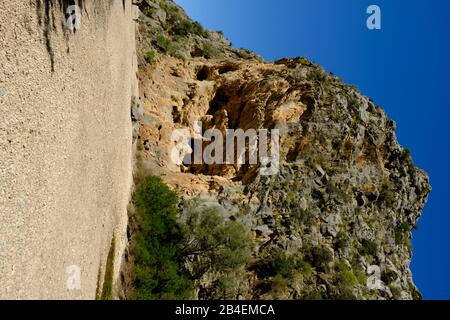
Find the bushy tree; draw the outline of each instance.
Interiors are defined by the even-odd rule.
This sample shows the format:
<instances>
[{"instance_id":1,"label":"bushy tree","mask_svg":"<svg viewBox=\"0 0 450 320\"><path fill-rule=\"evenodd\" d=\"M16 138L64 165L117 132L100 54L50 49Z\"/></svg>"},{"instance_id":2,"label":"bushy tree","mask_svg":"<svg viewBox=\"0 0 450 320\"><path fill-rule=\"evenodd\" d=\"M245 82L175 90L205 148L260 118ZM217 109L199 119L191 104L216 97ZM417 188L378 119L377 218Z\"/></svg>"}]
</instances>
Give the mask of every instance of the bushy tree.
<instances>
[{"instance_id":1,"label":"bushy tree","mask_svg":"<svg viewBox=\"0 0 450 320\"><path fill-rule=\"evenodd\" d=\"M250 233L238 222L224 219L216 208L199 209L199 202L188 206L184 221L180 219L178 206L179 200L177 194L169 189L159 177L148 177L138 184L134 197L136 212L137 225L133 238L132 252L134 257L133 276L133 288L132 299L187 299L191 297L194 285L193 281L209 271L217 271L223 273L232 272L245 265L250 258L252 239ZM195 257L197 262L193 270L186 270L185 265L186 260ZM221 281L222 286L229 283Z\"/></svg>"},{"instance_id":2,"label":"bushy tree","mask_svg":"<svg viewBox=\"0 0 450 320\"><path fill-rule=\"evenodd\" d=\"M326 270L329 264L333 259L332 253L326 248L322 246L316 246L308 249L306 253L304 259L308 262L318 270L322 272Z\"/></svg>"},{"instance_id":3,"label":"bushy tree","mask_svg":"<svg viewBox=\"0 0 450 320\"><path fill-rule=\"evenodd\" d=\"M199 257L204 262L202 267L198 272L204 272L209 269L214 269L218 271L227 271L235 269L246 264L250 260L252 240L250 232L244 228L242 224L232 220L225 220L220 214L217 208L206 208L202 210L195 209L195 205L190 204L187 209L186 232L186 247L185 249L186 255Z\"/></svg>"},{"instance_id":4,"label":"bushy tree","mask_svg":"<svg viewBox=\"0 0 450 320\"><path fill-rule=\"evenodd\" d=\"M193 287L192 282L183 271L183 258L180 249L183 238L182 228L177 220L177 209L178 197L157 177L146 177L139 185L135 194L135 202L137 213L138 228L133 243L133 248L135 261L134 266L134 287L133 298L138 299L184 299L189 298Z\"/></svg>"}]
</instances>

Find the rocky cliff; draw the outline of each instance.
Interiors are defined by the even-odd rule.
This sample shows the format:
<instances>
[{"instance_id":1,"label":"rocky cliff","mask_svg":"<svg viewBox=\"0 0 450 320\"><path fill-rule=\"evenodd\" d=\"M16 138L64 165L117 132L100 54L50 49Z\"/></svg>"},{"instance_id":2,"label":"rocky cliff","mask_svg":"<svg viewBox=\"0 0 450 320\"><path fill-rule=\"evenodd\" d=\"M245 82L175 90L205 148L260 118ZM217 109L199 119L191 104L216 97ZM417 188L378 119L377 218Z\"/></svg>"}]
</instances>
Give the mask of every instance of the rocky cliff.
<instances>
[{"instance_id":1,"label":"rocky cliff","mask_svg":"<svg viewBox=\"0 0 450 320\"><path fill-rule=\"evenodd\" d=\"M210 268L196 277L194 298L207 299L215 298L360 299L406 299L421 298L414 284L409 267L412 255L410 238L430 190L427 174L415 167L408 151L398 144L395 134L395 122L389 119L383 110L353 87L304 58L284 59L274 62L266 62L247 50L233 48L222 33L208 31L189 19L180 7L171 1L144 0L140 5L141 14L138 35L138 49L140 96L133 104L134 137L137 148L136 176L158 175L186 200L194 198L207 207L214 207L227 220L237 221L254 235L250 262L238 270L226 273ZM280 134L280 155L276 175L261 175L261 164L236 164L174 163L171 158L173 130L185 128L194 133L194 121L202 121L204 129L216 128L225 134L227 129L278 129ZM187 259L185 267L194 271L199 260ZM181 220L187 211L181 207Z\"/></svg>"}]
</instances>

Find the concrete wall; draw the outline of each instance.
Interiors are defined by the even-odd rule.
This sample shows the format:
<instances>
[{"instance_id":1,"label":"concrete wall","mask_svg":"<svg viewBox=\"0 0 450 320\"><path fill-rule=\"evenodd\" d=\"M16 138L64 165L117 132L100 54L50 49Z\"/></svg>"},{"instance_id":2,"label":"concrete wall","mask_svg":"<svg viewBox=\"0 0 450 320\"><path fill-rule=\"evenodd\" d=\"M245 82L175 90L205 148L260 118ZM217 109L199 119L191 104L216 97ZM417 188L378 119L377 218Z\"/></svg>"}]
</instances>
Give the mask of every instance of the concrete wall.
<instances>
[{"instance_id":1,"label":"concrete wall","mask_svg":"<svg viewBox=\"0 0 450 320\"><path fill-rule=\"evenodd\" d=\"M67 1L47 0L26 1L20 0L3 0L0 6L0 298L53 299L94 299L99 270L103 270L113 234L116 236L116 277L126 238L127 208L132 180L130 103L132 95L137 93L135 47L135 9L130 0L98 0L79 3L82 7L81 28L74 33L67 29L63 11ZM70 290L67 286L68 268L73 265L81 267L81 289Z\"/></svg>"}]
</instances>

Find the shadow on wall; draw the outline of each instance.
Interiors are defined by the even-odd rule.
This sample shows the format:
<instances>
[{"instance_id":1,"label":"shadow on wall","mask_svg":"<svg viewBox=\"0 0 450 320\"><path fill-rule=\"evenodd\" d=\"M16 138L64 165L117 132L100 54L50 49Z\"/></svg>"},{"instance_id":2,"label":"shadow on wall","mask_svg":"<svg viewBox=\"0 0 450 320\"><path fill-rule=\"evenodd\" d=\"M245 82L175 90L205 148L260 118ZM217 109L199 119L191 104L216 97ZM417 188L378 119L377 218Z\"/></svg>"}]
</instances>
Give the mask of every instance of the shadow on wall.
<instances>
[{"instance_id":1,"label":"shadow on wall","mask_svg":"<svg viewBox=\"0 0 450 320\"><path fill-rule=\"evenodd\" d=\"M36 12L38 19L39 26L42 27L45 44L49 57L51 65L51 71L54 72L55 70L55 65L54 54L51 42L51 32L56 31L57 27L57 22L55 18L55 10L59 10L67 17L66 11L69 6L76 4L82 9L85 7L84 0L80 0L76 1L72 0L37 0L36 8ZM65 20L61 20L60 23L67 43L69 39L66 27L65 26ZM67 45L67 51L69 51L69 47Z\"/></svg>"},{"instance_id":2,"label":"shadow on wall","mask_svg":"<svg viewBox=\"0 0 450 320\"><path fill-rule=\"evenodd\" d=\"M66 50L69 54L69 47L68 45L70 32L66 26L66 19L70 17L67 11L68 7L75 4L79 6L82 13L88 15L86 8L86 0L36 0L36 14L38 18L38 23L42 30L45 44L50 60L52 74L55 70L55 58L53 48L52 49L51 33L57 31L58 25L59 24L63 33L63 35L66 41ZM99 10L108 10L114 2L116 0L94 0L93 5ZM64 18L59 21L55 16L55 14L58 10L63 14ZM126 10L126 0L122 0L123 10Z\"/></svg>"}]
</instances>

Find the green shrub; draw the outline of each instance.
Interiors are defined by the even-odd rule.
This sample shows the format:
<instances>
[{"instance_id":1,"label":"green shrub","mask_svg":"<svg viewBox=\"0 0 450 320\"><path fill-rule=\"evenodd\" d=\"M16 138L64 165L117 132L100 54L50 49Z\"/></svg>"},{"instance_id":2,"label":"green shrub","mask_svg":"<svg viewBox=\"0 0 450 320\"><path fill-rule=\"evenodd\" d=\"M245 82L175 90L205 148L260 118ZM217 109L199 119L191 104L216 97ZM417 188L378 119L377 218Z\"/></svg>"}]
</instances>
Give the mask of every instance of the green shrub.
<instances>
[{"instance_id":1,"label":"green shrub","mask_svg":"<svg viewBox=\"0 0 450 320\"><path fill-rule=\"evenodd\" d=\"M167 19L166 20L168 23L170 25L177 21L178 21L184 18L185 16L180 8L169 1L160 1L159 5L161 9L165 11L167 15Z\"/></svg>"},{"instance_id":2,"label":"green shrub","mask_svg":"<svg viewBox=\"0 0 450 320\"><path fill-rule=\"evenodd\" d=\"M405 240L409 239L408 238L408 232L410 231L410 227L408 223L404 222L396 226L395 231L395 243L398 245L404 244Z\"/></svg>"},{"instance_id":3,"label":"green shrub","mask_svg":"<svg viewBox=\"0 0 450 320\"><path fill-rule=\"evenodd\" d=\"M381 279L384 283L388 285L390 284L397 279L397 275L394 271L390 270L384 270L381 275Z\"/></svg>"},{"instance_id":4,"label":"green shrub","mask_svg":"<svg viewBox=\"0 0 450 320\"><path fill-rule=\"evenodd\" d=\"M367 280L366 273L364 271L358 270L356 274L359 284L364 285L362 286L366 286L367 282Z\"/></svg>"},{"instance_id":5,"label":"green shrub","mask_svg":"<svg viewBox=\"0 0 450 320\"><path fill-rule=\"evenodd\" d=\"M336 279L338 283L338 286L347 288L356 286L358 283L358 279L352 270L352 268L343 260L338 260L335 265L336 275Z\"/></svg>"},{"instance_id":6,"label":"green shrub","mask_svg":"<svg viewBox=\"0 0 450 320\"><path fill-rule=\"evenodd\" d=\"M193 32L193 28L192 24L189 20L185 19L184 19L180 21L177 21L174 25L171 30L173 34L181 36L186 36Z\"/></svg>"},{"instance_id":7,"label":"green shrub","mask_svg":"<svg viewBox=\"0 0 450 320\"><path fill-rule=\"evenodd\" d=\"M150 7L150 6L146 8L144 12L145 15L149 17L154 17L152 16L156 13L157 9L153 7Z\"/></svg>"},{"instance_id":8,"label":"green shrub","mask_svg":"<svg viewBox=\"0 0 450 320\"><path fill-rule=\"evenodd\" d=\"M326 186L326 192L327 190L328 194L332 194L336 196L339 199L347 203L352 201L352 195L348 193L344 190L341 190L343 189L338 187L331 181L329 181Z\"/></svg>"},{"instance_id":9,"label":"green shrub","mask_svg":"<svg viewBox=\"0 0 450 320\"><path fill-rule=\"evenodd\" d=\"M298 208L293 216L294 217L298 220L299 223L306 227L311 227L314 221L314 214L309 210L304 210L300 208ZM299 207L299 205L297 202L297 207Z\"/></svg>"},{"instance_id":10,"label":"green shrub","mask_svg":"<svg viewBox=\"0 0 450 320\"><path fill-rule=\"evenodd\" d=\"M132 299L186 299L190 297L193 287L192 281L183 272L183 258L180 250L183 239L182 229L177 220L177 209L178 197L157 177L146 177L138 186L134 198L137 214L137 222L138 226L133 241L134 266L133 271L134 275Z\"/></svg>"},{"instance_id":11,"label":"green shrub","mask_svg":"<svg viewBox=\"0 0 450 320\"><path fill-rule=\"evenodd\" d=\"M323 300L324 298L322 292L318 291L320 290L315 289L305 294L300 298L303 300Z\"/></svg>"},{"instance_id":12,"label":"green shrub","mask_svg":"<svg viewBox=\"0 0 450 320\"><path fill-rule=\"evenodd\" d=\"M222 55L219 49L208 43L206 43L203 45L202 54L203 56L208 59L217 59L222 57Z\"/></svg>"},{"instance_id":13,"label":"green shrub","mask_svg":"<svg viewBox=\"0 0 450 320\"><path fill-rule=\"evenodd\" d=\"M348 247L349 243L349 239L345 232L339 231L333 244L335 249L337 250L341 249L342 250Z\"/></svg>"},{"instance_id":14,"label":"green shrub","mask_svg":"<svg viewBox=\"0 0 450 320\"><path fill-rule=\"evenodd\" d=\"M226 221L214 207L198 211L198 203L194 203L185 207L186 213L182 222L177 207L179 200L177 194L169 189L159 177L147 177L140 182L134 195L134 202L136 209L136 226L132 241L132 253L134 257L133 274L133 291L130 298L137 299L187 299L192 296L194 285L194 280L199 278L206 272L232 272L246 265L251 257L252 242L251 233L236 221ZM224 277L216 284L219 291L226 295L229 282ZM195 261L193 270L185 268L185 260Z\"/></svg>"},{"instance_id":15,"label":"green shrub","mask_svg":"<svg viewBox=\"0 0 450 320\"><path fill-rule=\"evenodd\" d=\"M366 239L362 239L360 248L358 250L360 254L367 256L372 256L376 255L378 248L376 243L370 240Z\"/></svg>"},{"instance_id":16,"label":"green shrub","mask_svg":"<svg viewBox=\"0 0 450 320\"><path fill-rule=\"evenodd\" d=\"M192 24L192 33L193 33L200 36L208 38L208 33L199 22L195 21Z\"/></svg>"},{"instance_id":17,"label":"green shrub","mask_svg":"<svg viewBox=\"0 0 450 320\"><path fill-rule=\"evenodd\" d=\"M412 283L409 283L408 288L409 286L409 291L410 291L412 295L412 299L415 300L422 300L423 298L421 294L417 289Z\"/></svg>"},{"instance_id":18,"label":"green shrub","mask_svg":"<svg viewBox=\"0 0 450 320\"><path fill-rule=\"evenodd\" d=\"M168 38L161 34L156 37L156 45L165 53L169 55L174 56L176 55L178 50L179 50L179 46L174 43Z\"/></svg>"},{"instance_id":19,"label":"green shrub","mask_svg":"<svg viewBox=\"0 0 450 320\"><path fill-rule=\"evenodd\" d=\"M352 271L351 269L347 268L338 273L337 278L339 286L345 288L350 288L355 286L359 283L358 279Z\"/></svg>"},{"instance_id":20,"label":"green shrub","mask_svg":"<svg viewBox=\"0 0 450 320\"><path fill-rule=\"evenodd\" d=\"M353 293L356 285L358 284L358 280L351 270L344 270L337 275L338 280L337 289L338 289L338 293L337 294L333 294L330 298L340 300L355 300L356 298L355 294Z\"/></svg>"},{"instance_id":21,"label":"green shrub","mask_svg":"<svg viewBox=\"0 0 450 320\"><path fill-rule=\"evenodd\" d=\"M361 285L366 286L367 281L366 272L365 268L362 266L360 262L359 263L358 255L354 255L351 261L351 268L354 272L358 280Z\"/></svg>"},{"instance_id":22,"label":"green shrub","mask_svg":"<svg viewBox=\"0 0 450 320\"><path fill-rule=\"evenodd\" d=\"M204 29L201 24L197 22L193 22L187 19L181 19L181 20L174 22L174 24L171 29L172 34L184 37L189 35L192 34L197 35L203 37L207 37L207 33Z\"/></svg>"},{"instance_id":23,"label":"green shrub","mask_svg":"<svg viewBox=\"0 0 450 320\"><path fill-rule=\"evenodd\" d=\"M167 51L167 49L169 46L171 41L163 35L161 34L156 37L156 45L161 49L165 51Z\"/></svg>"},{"instance_id":24,"label":"green shrub","mask_svg":"<svg viewBox=\"0 0 450 320\"><path fill-rule=\"evenodd\" d=\"M345 288L339 288L339 290L338 294L330 296L330 299L341 300L356 300L357 298L351 289Z\"/></svg>"},{"instance_id":25,"label":"green shrub","mask_svg":"<svg viewBox=\"0 0 450 320\"><path fill-rule=\"evenodd\" d=\"M213 289L214 293L213 294L213 299L221 299L225 300L232 299L234 298L234 294L235 286L237 281L234 276L235 275L231 274L227 273L228 274L224 274L220 275L218 279L214 282Z\"/></svg>"},{"instance_id":26,"label":"green shrub","mask_svg":"<svg viewBox=\"0 0 450 320\"><path fill-rule=\"evenodd\" d=\"M308 249L305 255L305 261L309 262L311 265L320 271L325 271L328 265L333 259L332 253L327 249L324 247L319 247L321 246L317 247L313 247Z\"/></svg>"},{"instance_id":27,"label":"green shrub","mask_svg":"<svg viewBox=\"0 0 450 320\"><path fill-rule=\"evenodd\" d=\"M248 60L255 59L261 61L263 60L262 58L251 51L247 49L243 48L240 48L235 51L235 52L240 58ZM233 45L231 42L231 46L233 46Z\"/></svg>"},{"instance_id":28,"label":"green shrub","mask_svg":"<svg viewBox=\"0 0 450 320\"><path fill-rule=\"evenodd\" d=\"M150 51L148 52L147 53L146 58L147 62L151 63L155 61L156 57L156 52L154 51Z\"/></svg>"},{"instance_id":29,"label":"green shrub","mask_svg":"<svg viewBox=\"0 0 450 320\"><path fill-rule=\"evenodd\" d=\"M335 266L336 273L335 278L337 291L333 291L330 295L330 298L334 299L343 300L352 300L357 299L353 292L359 283L359 279L355 274L350 266L346 264L343 260L339 260Z\"/></svg>"},{"instance_id":30,"label":"green shrub","mask_svg":"<svg viewBox=\"0 0 450 320\"><path fill-rule=\"evenodd\" d=\"M286 277L290 277L297 268L297 262L292 256L288 256L285 252L280 252L266 259L259 261L252 269L256 272L259 277L273 277L279 275Z\"/></svg>"},{"instance_id":31,"label":"green shrub","mask_svg":"<svg viewBox=\"0 0 450 320\"><path fill-rule=\"evenodd\" d=\"M248 263L251 256L252 242L252 238L250 232L242 225L236 221L225 221L216 208L209 208L199 211L194 209L192 205L187 207L187 216L185 229L186 241L185 255L195 255L205 262L204 267L202 271L210 270L227 271L233 270Z\"/></svg>"},{"instance_id":32,"label":"green shrub","mask_svg":"<svg viewBox=\"0 0 450 320\"><path fill-rule=\"evenodd\" d=\"M313 64L305 57L299 57L295 59L297 60L296 61L301 64L304 65L308 66L312 66Z\"/></svg>"},{"instance_id":33,"label":"green shrub","mask_svg":"<svg viewBox=\"0 0 450 320\"><path fill-rule=\"evenodd\" d=\"M271 292L273 297L276 298L286 292L289 284L289 280L288 280L281 275L276 275L276 276L272 278L270 282L271 288Z\"/></svg>"},{"instance_id":34,"label":"green shrub","mask_svg":"<svg viewBox=\"0 0 450 320\"><path fill-rule=\"evenodd\" d=\"M386 178L381 181L381 184L379 190L379 194L378 201L385 204L387 207L391 207L395 204L396 198L396 194L394 190L394 185L393 183L390 179Z\"/></svg>"},{"instance_id":35,"label":"green shrub","mask_svg":"<svg viewBox=\"0 0 450 320\"><path fill-rule=\"evenodd\" d=\"M164 0L160 0L162 1L159 1L159 5L161 9L166 10L168 10L169 6Z\"/></svg>"},{"instance_id":36,"label":"green shrub","mask_svg":"<svg viewBox=\"0 0 450 320\"><path fill-rule=\"evenodd\" d=\"M307 262L303 260L299 262L298 263L296 269L299 273L300 273L305 277L309 277L311 274L313 270L312 271L312 266Z\"/></svg>"},{"instance_id":37,"label":"green shrub","mask_svg":"<svg viewBox=\"0 0 450 320\"><path fill-rule=\"evenodd\" d=\"M314 67L310 72L310 79L313 80L320 82L325 82L323 81L327 80L327 75L323 69L319 67Z\"/></svg>"}]
</instances>

